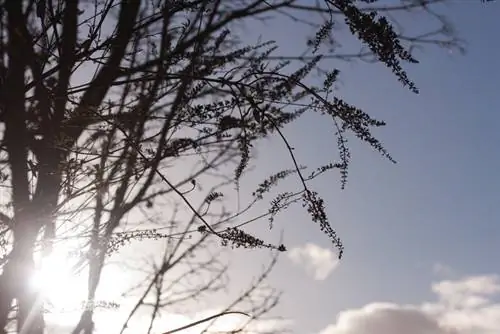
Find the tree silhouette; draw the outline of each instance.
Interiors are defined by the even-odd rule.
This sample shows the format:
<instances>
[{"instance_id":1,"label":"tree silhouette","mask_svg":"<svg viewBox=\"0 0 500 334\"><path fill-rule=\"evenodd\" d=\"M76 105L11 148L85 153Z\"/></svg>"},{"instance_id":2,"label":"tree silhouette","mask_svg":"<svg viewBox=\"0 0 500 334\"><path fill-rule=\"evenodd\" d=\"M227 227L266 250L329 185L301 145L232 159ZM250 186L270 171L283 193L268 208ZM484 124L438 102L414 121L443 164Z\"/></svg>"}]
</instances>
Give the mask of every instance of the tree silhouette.
<instances>
[{"instance_id":1,"label":"tree silhouette","mask_svg":"<svg viewBox=\"0 0 500 334\"><path fill-rule=\"evenodd\" d=\"M385 64L405 86L417 94L418 90L403 69L403 63L418 63L412 54L414 47L431 44L461 49L460 43L450 31L448 23L431 8L440 0L406 1L392 5L379 5L378 1L328 0L314 3L286 0L268 1L262 0L122 1L0 0L0 121L2 125L1 156L2 204L0 242L4 254L0 260L0 332L43 333L45 299L29 285L41 257L49 257L64 240L81 251L79 265L85 268L88 278L85 298L89 303L94 300L106 262L119 247L132 239L161 239L168 244L144 291L159 296L151 311L153 323L164 305L162 285L175 257L192 256L215 240L224 246L286 250L286 246L250 234L242 227L258 218L272 218L294 203L301 203L343 256L343 245L328 220L323 199L309 185L311 180L330 170L339 170L344 187L351 156L347 141L348 136L358 137L393 162L392 157L371 133L372 129L386 124L334 95L333 86L340 72L335 69L323 70L325 59L377 61ZM252 149L261 139L273 136L283 139L290 155L291 168L273 174L256 187L249 205L232 212L213 213L218 203L228 196L216 186L232 182L239 189L239 182L252 160ZM335 130L339 155L333 162L309 169L299 164L282 128L306 113L318 113L328 118ZM312 36L304 45L304 52L296 55L277 54L275 42L246 43L241 41L240 25L255 20L266 20L266 16L290 18L312 30ZM420 35L406 35L391 17L393 13L417 9L439 21L437 28ZM295 192L281 192L271 200L271 208L261 216L243 221L237 220L282 180L291 176L297 176L299 187ZM188 214L167 233L158 231L171 228L168 222L153 223L154 216L146 211L158 207L172 210L172 201L188 209ZM343 22L364 46L358 54L343 53L332 33L335 26ZM92 307L86 307L73 333L91 333L94 328ZM212 273L213 282L194 289L200 296L218 282L220 268ZM264 297L253 310L252 320L271 308ZM307 84L306 79L315 72L323 76L323 86L317 87ZM200 258L194 274L212 267L216 263ZM203 196L198 188L211 183L214 188ZM190 251L191 235L199 237L199 244ZM300 18L305 13L316 19L311 23ZM251 299L253 294L244 292L240 297L244 300ZM143 218L130 223L129 215Z\"/></svg>"}]
</instances>

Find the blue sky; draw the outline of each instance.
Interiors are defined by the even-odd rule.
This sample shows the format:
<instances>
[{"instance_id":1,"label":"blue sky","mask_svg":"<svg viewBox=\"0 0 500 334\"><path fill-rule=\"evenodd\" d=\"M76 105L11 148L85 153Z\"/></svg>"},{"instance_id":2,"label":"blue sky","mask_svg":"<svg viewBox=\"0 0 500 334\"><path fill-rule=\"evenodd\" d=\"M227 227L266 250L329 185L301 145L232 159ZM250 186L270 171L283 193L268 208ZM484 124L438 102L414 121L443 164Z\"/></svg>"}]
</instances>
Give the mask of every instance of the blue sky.
<instances>
[{"instance_id":1,"label":"blue sky","mask_svg":"<svg viewBox=\"0 0 500 334\"><path fill-rule=\"evenodd\" d=\"M417 96L402 87L388 69L379 64L343 64L331 61L331 66L342 68L339 96L385 121L389 124L376 133L399 164L393 165L365 146L352 141L351 147L353 156L347 189L341 192L337 175L331 174L313 185L325 197L332 222L345 243L346 253L340 265L324 280L317 281L291 267L281 266L275 280L286 290L282 309L296 320L295 330L299 333L316 333L335 321L336 316L343 310L361 308L369 303L387 302L416 305L437 300L436 294L431 291L431 284L447 279L471 287L470 280L488 277L490 284L498 284L496 276L484 276L500 274L496 258L500 251L500 204L500 179L496 176L500 168L500 132L496 129L500 119L495 78L500 78L500 67L495 64L500 55L498 40L500 3L483 4L472 0L451 1L442 11L456 27L458 35L467 42L465 56L430 47L417 54L421 64L405 67L422 92ZM335 155L335 138L329 124L320 117L306 117L303 121L287 129L287 134L303 163L320 165ZM298 208L282 216L278 228L283 228L289 244L299 247L306 243L313 243L321 247L330 248L328 241ZM265 37L275 34L283 53L294 50L298 36L303 35L303 29L294 24L273 22L274 32L267 31ZM260 149L260 159L273 162L271 166L280 165L287 156L278 152L280 144L275 142ZM330 328L330 333L365 334L365 331L342 331ZM493 306L496 298L491 291L487 301ZM491 333L475 327L477 334Z\"/></svg>"},{"instance_id":2,"label":"blue sky","mask_svg":"<svg viewBox=\"0 0 500 334\"><path fill-rule=\"evenodd\" d=\"M322 65L342 70L336 95L387 122L387 126L375 132L398 163L394 165L362 143L351 140L352 159L347 188L340 191L339 174L333 172L310 184L325 198L331 223L345 243L345 256L339 265L335 259L335 251L329 241L299 205L276 218L274 230L269 231L266 219L248 227L268 241L276 241L282 231L289 252L283 255L271 277L270 283L285 292L275 313L291 320L289 327L299 334L500 334L500 273L496 258L500 251L500 225L496 222L500 216L500 178L495 177L500 168L500 151L495 144L500 141L497 89L494 79L500 76L500 68L494 63L500 56L498 41L500 2L481 4L479 0L449 0L447 6L438 8L456 27L458 36L467 42L465 56L430 46L417 54L420 64L407 66L406 71L422 92L417 95L402 87L390 70L380 64L328 62ZM337 157L336 139L330 123L318 115L310 114L284 130L301 163L313 166L322 165ZM281 18L269 22L267 26L253 23L247 26L243 40L250 43L262 34L263 40L276 39L282 55L301 53L307 32L302 25ZM272 139L257 147L256 171L250 172L242 181L246 193L251 192L257 183L274 172L293 165L280 139ZM232 285L227 288L233 292L253 278L269 255L265 250L231 250ZM100 292L112 297L122 288L115 277L122 277L123 268L112 267ZM402 23L411 30L425 30L432 22L409 16ZM224 306L229 294L213 296L204 303L215 307ZM124 250L127 260L133 253L142 255L146 247L142 244ZM108 313L101 319L104 324L122 324L116 311L113 319ZM345 31L335 32L342 42L347 35ZM191 319L178 317L179 326ZM172 321L166 321L169 328L175 327ZM75 320L65 315L64 320L70 322ZM344 45L354 46L351 40Z\"/></svg>"}]
</instances>

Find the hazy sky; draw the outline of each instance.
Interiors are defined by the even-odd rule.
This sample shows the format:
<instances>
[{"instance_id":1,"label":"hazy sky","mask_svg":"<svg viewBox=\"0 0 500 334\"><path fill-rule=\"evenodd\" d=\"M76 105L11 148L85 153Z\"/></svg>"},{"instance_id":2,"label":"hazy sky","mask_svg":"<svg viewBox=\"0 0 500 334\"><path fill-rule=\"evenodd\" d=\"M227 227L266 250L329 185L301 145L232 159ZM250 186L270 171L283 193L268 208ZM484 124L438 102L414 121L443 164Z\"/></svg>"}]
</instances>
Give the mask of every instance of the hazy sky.
<instances>
[{"instance_id":1,"label":"hazy sky","mask_svg":"<svg viewBox=\"0 0 500 334\"><path fill-rule=\"evenodd\" d=\"M333 173L313 185L326 199L332 223L346 244L345 256L338 267L327 249L334 249L299 207L280 217L276 228L285 230L285 241L297 248L289 253L287 263L281 263L273 278L286 292L280 309L295 320L296 333L337 334L437 334L460 333L489 334L500 333L500 301L495 294L500 291L498 256L500 252L500 177L496 177L500 169L500 132L497 127L500 121L497 80L500 76L500 67L495 63L500 57L500 43L498 39L500 2L484 4L473 0L455 0L442 10L454 24L458 33L467 43L467 53L463 56L432 47L419 54L420 64L405 67L422 92L417 96L402 87L388 69L379 64L341 64L333 61L330 66L343 68L338 96L386 121L389 125L376 133L399 164L392 165L365 146L352 141L352 161L347 189L340 191L338 175ZM309 117L286 131L302 162L321 165L336 154L336 143L331 126L320 117ZM293 51L300 36L304 35L302 28L290 23L273 22L273 31L263 29L264 33L277 39L286 50ZM287 155L279 152L280 142L260 148L260 158L271 166L283 166Z\"/></svg>"}]
</instances>

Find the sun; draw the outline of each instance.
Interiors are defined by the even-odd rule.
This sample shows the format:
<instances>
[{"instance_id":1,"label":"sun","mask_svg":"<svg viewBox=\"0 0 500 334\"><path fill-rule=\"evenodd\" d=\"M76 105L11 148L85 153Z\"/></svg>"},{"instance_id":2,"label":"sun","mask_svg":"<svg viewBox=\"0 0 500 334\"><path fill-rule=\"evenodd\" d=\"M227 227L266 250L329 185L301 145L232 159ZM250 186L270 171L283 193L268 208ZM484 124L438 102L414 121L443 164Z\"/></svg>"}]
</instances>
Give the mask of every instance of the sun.
<instances>
[{"instance_id":1,"label":"sun","mask_svg":"<svg viewBox=\"0 0 500 334\"><path fill-rule=\"evenodd\" d=\"M79 275L75 275L72 271L72 265L65 255L54 253L40 261L40 265L30 280L30 284L33 289L40 293L46 304L47 312L56 313L61 313L74 311L78 311L77 308L81 307L81 303L85 298L85 280Z\"/></svg>"}]
</instances>

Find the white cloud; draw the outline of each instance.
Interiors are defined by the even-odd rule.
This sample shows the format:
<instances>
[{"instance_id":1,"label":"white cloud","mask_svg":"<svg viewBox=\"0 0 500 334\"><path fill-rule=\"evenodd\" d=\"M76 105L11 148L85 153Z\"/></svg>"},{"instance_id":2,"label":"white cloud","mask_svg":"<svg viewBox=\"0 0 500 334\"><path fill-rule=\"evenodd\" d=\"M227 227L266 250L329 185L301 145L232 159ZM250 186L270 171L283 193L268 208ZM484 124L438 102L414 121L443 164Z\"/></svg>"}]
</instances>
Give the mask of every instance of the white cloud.
<instances>
[{"instance_id":1,"label":"white cloud","mask_svg":"<svg viewBox=\"0 0 500 334\"><path fill-rule=\"evenodd\" d=\"M303 246L293 248L287 253L290 260L296 264L303 266L307 273L316 280L325 280L331 272L338 264L338 257L329 249L320 247L312 243L308 243Z\"/></svg>"},{"instance_id":2,"label":"white cloud","mask_svg":"<svg viewBox=\"0 0 500 334\"><path fill-rule=\"evenodd\" d=\"M372 334L376 333L393 334L454 334L457 332L443 328L435 318L418 309L408 306L403 306L394 304L374 303L366 306L360 309L345 311L340 314L336 323L327 327L319 334Z\"/></svg>"},{"instance_id":3,"label":"white cloud","mask_svg":"<svg viewBox=\"0 0 500 334\"><path fill-rule=\"evenodd\" d=\"M432 290L436 295L438 301L424 303L420 305L402 305L386 303L372 303L358 309L348 310L341 312L334 323L327 327L318 334L370 334L374 333L395 334L403 333L408 334L496 334L500 333L500 302L495 302L495 297L500 291L500 280L498 276L491 275L468 277L454 281L449 280L438 282L432 285Z\"/></svg>"},{"instance_id":4,"label":"white cloud","mask_svg":"<svg viewBox=\"0 0 500 334\"><path fill-rule=\"evenodd\" d=\"M492 275L485 276L479 276L469 277L456 281L447 280L436 283L432 285L432 290L440 299L443 302L458 306L466 306L462 304L467 302L470 298L476 299L485 296L492 295L500 291L500 287L497 276Z\"/></svg>"}]
</instances>

